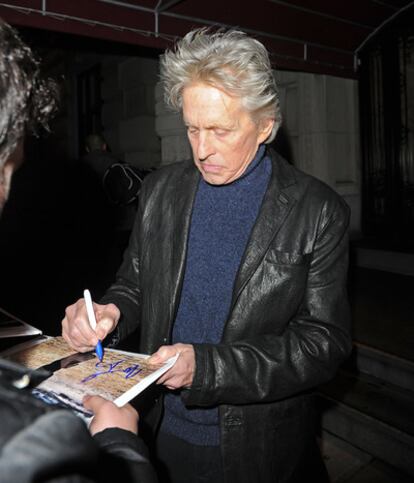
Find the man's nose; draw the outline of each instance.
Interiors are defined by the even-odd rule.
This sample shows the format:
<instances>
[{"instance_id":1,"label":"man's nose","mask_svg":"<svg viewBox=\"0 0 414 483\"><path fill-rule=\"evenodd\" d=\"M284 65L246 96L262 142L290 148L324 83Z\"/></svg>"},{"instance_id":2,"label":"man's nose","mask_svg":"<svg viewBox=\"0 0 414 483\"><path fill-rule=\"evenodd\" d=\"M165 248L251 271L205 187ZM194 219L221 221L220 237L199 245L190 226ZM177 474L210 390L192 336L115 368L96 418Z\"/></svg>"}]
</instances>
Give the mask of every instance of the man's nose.
<instances>
[{"instance_id":1,"label":"man's nose","mask_svg":"<svg viewBox=\"0 0 414 483\"><path fill-rule=\"evenodd\" d=\"M213 143L212 145L211 138L211 133L207 131L204 131L200 132L199 137L197 149L197 156L200 161L203 161L213 154L214 150Z\"/></svg>"}]
</instances>

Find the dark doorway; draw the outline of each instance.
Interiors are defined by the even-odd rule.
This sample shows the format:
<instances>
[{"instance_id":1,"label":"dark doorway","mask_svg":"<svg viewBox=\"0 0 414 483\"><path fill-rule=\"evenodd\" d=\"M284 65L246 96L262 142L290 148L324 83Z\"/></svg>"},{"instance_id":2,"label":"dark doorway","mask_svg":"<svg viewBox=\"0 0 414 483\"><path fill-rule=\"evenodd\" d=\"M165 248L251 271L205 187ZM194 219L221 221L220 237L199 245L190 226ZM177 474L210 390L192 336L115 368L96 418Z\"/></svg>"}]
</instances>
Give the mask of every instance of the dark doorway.
<instances>
[{"instance_id":1,"label":"dark doorway","mask_svg":"<svg viewBox=\"0 0 414 483\"><path fill-rule=\"evenodd\" d=\"M88 134L95 133L101 133L103 129L101 114L102 107L101 88L101 69L99 64L98 64L78 74L77 79L78 114L78 139L81 141L85 139ZM83 143L79 142L79 156L83 155Z\"/></svg>"},{"instance_id":2,"label":"dark doorway","mask_svg":"<svg viewBox=\"0 0 414 483\"><path fill-rule=\"evenodd\" d=\"M397 24L389 27L381 36L368 46L362 56L360 91L363 156L363 234L382 248L409 251L414 251L414 28L413 15L409 15Z\"/></svg>"}]
</instances>

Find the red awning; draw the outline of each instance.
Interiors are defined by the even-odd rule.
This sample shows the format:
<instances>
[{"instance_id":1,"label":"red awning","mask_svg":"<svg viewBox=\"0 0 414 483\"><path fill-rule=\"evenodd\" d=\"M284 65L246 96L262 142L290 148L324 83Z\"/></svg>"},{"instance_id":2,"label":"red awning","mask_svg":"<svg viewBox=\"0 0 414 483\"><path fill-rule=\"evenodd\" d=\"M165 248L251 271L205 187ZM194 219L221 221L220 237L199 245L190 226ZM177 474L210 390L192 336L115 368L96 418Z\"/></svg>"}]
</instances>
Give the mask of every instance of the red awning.
<instances>
[{"instance_id":1,"label":"red awning","mask_svg":"<svg viewBox=\"0 0 414 483\"><path fill-rule=\"evenodd\" d=\"M348 0L344 2L317 0L257 0L253 2L236 0L139 0L84 0L80 1L44 0L11 0L0 3L0 16L12 24L62 32L154 48L163 49L190 30L198 26L235 27L250 33L263 42L271 53L273 63L278 68L330 74L346 77L355 77L357 73L357 54L360 46L385 24L403 12L413 14L414 2L406 0L366 1Z\"/></svg>"}]
</instances>

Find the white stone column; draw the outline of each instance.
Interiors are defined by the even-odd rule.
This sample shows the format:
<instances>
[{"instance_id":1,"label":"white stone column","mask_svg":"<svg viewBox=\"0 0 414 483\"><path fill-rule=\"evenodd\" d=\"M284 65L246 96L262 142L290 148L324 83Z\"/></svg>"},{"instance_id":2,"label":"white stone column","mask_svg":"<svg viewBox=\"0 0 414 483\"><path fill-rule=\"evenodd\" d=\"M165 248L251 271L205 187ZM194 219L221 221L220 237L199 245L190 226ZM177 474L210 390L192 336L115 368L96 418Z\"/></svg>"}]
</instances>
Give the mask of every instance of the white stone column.
<instances>
[{"instance_id":1,"label":"white stone column","mask_svg":"<svg viewBox=\"0 0 414 483\"><path fill-rule=\"evenodd\" d=\"M158 135L161 139L161 165L169 164L191 158L191 149L188 141L184 124L183 124L181 115L168 110L163 100L163 95L161 83L158 83L155 89L155 109L156 115L155 128Z\"/></svg>"},{"instance_id":2,"label":"white stone column","mask_svg":"<svg viewBox=\"0 0 414 483\"><path fill-rule=\"evenodd\" d=\"M115 155L127 162L142 169L160 166L161 155L160 150L160 141L155 131L155 109L154 88L158 75L158 61L154 59L136 57L128 58L121 58L107 59L102 66L103 79L102 86L103 107L102 112L103 122L105 130L104 134Z\"/></svg>"},{"instance_id":3,"label":"white stone column","mask_svg":"<svg viewBox=\"0 0 414 483\"><path fill-rule=\"evenodd\" d=\"M286 72L280 71L276 75L281 94L281 103L284 120L284 128L291 143L294 163L298 168L324 181L344 197L352 209L351 232L360 232L361 195L360 182L360 160L358 94L357 81L329 76L303 73Z\"/></svg>"}]
</instances>

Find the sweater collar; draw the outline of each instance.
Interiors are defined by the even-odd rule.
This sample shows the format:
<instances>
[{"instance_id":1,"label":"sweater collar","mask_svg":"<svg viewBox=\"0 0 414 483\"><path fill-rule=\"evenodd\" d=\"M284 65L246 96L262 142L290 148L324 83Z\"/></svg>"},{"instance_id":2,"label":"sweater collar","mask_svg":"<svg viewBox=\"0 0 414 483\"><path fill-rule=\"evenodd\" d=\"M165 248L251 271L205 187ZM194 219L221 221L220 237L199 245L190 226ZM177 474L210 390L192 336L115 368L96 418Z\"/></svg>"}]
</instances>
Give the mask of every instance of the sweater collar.
<instances>
[{"instance_id":1,"label":"sweater collar","mask_svg":"<svg viewBox=\"0 0 414 483\"><path fill-rule=\"evenodd\" d=\"M240 183L247 178L251 177L252 173L256 171L256 169L260 164L264 157L265 159L266 150L266 146L262 143L258 148L258 149L253 159L247 167L243 174L239 177L230 183L221 185L213 185L205 181L201 176L201 183L206 184L204 185L220 188L220 187L233 186Z\"/></svg>"}]
</instances>

